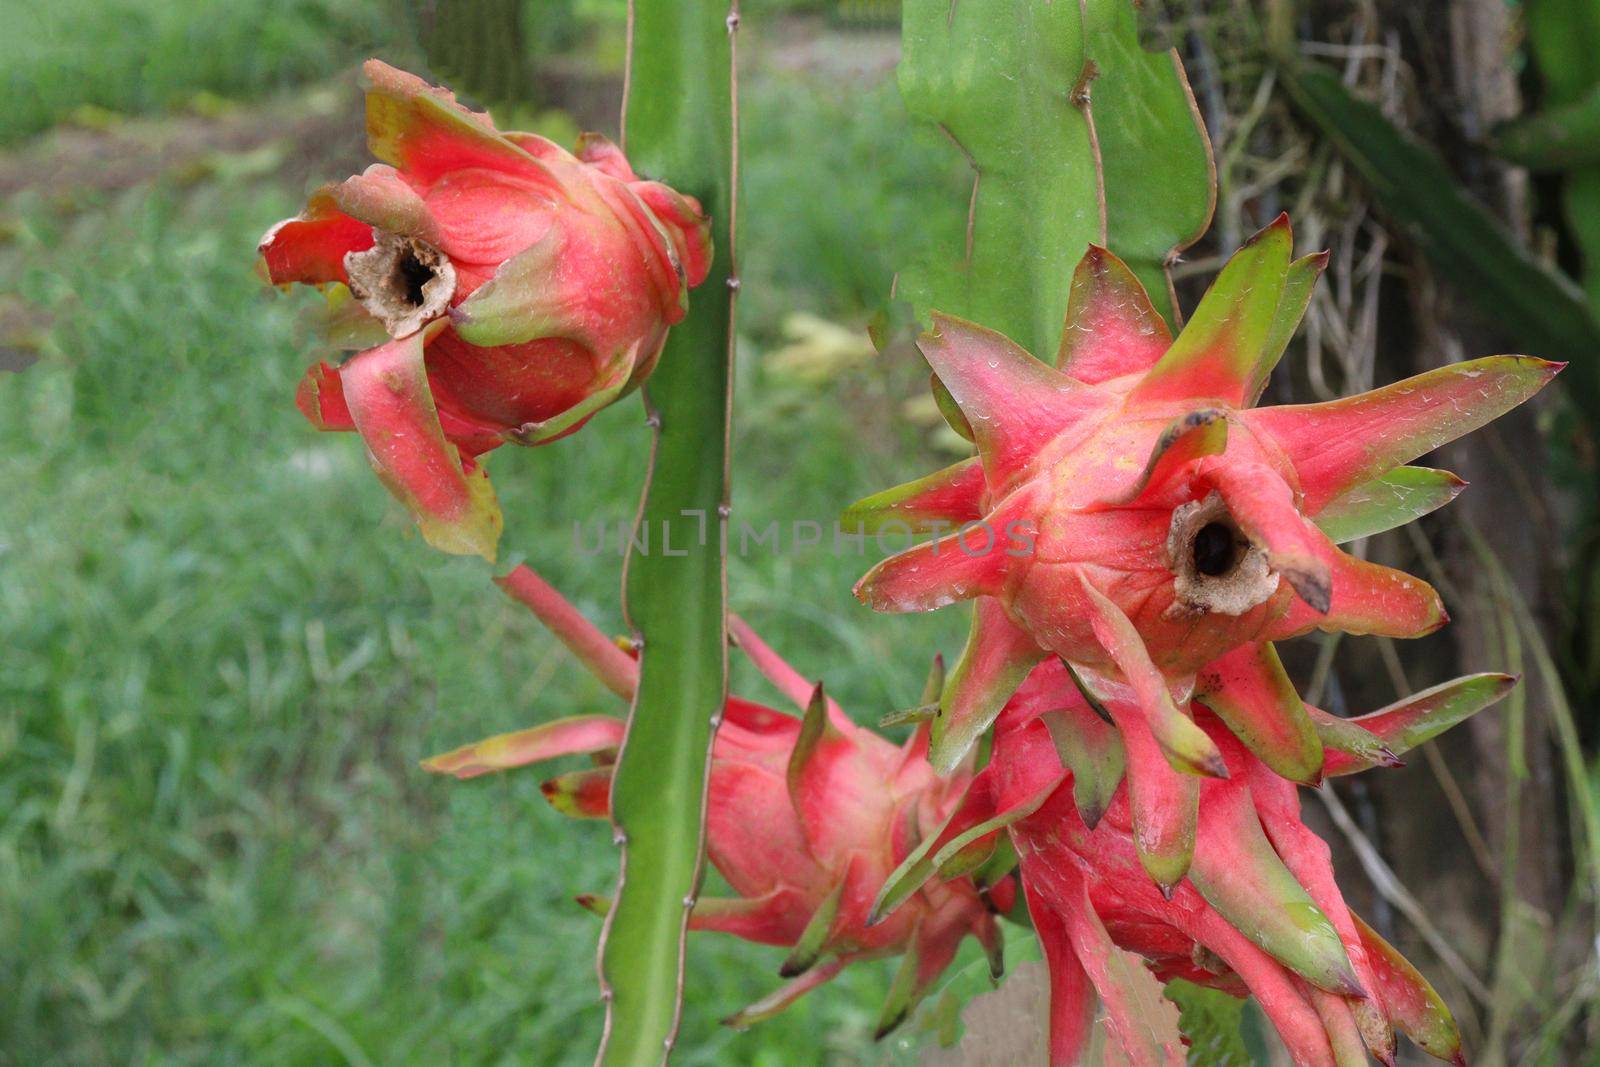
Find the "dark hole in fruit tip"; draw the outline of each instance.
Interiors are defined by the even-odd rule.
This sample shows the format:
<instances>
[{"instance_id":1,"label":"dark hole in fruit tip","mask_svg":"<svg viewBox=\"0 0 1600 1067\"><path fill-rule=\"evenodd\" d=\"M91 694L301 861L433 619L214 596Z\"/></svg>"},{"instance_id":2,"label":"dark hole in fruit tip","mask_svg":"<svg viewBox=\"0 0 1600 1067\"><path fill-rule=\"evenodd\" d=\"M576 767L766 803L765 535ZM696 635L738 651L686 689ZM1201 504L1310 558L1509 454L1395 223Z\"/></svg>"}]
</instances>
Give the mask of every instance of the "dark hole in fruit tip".
<instances>
[{"instance_id":1,"label":"dark hole in fruit tip","mask_svg":"<svg viewBox=\"0 0 1600 1067\"><path fill-rule=\"evenodd\" d=\"M1237 557L1235 535L1229 527L1220 522L1211 522L1202 527L1195 535L1192 548L1194 565L1197 572L1208 577L1219 577L1227 573L1234 565Z\"/></svg>"},{"instance_id":2,"label":"dark hole in fruit tip","mask_svg":"<svg viewBox=\"0 0 1600 1067\"><path fill-rule=\"evenodd\" d=\"M412 251L408 249L396 265L396 272L406 301L414 307L422 306L425 299L423 288L435 275L435 271L418 260Z\"/></svg>"}]
</instances>

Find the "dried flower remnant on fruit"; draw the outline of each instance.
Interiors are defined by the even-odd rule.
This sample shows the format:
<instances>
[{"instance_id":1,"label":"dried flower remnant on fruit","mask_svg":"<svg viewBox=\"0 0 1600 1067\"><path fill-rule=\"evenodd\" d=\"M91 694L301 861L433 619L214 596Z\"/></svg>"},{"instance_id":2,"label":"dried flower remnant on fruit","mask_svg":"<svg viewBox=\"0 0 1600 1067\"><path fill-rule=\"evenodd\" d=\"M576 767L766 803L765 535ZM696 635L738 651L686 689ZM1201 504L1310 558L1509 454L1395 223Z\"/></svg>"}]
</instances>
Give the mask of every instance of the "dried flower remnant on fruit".
<instances>
[{"instance_id":1,"label":"dried flower remnant on fruit","mask_svg":"<svg viewBox=\"0 0 1600 1067\"><path fill-rule=\"evenodd\" d=\"M436 249L419 240L375 230L372 248L346 253L344 263L351 293L369 313L379 320L392 337L403 337L418 330L426 323L446 313L456 286L456 271L450 260Z\"/></svg>"},{"instance_id":2,"label":"dried flower remnant on fruit","mask_svg":"<svg viewBox=\"0 0 1600 1067\"><path fill-rule=\"evenodd\" d=\"M1265 553L1240 532L1219 495L1214 492L1205 498L1181 505L1173 510L1167 540L1168 568L1174 573L1174 602L1168 610L1174 618L1192 617L1212 612L1236 617L1269 600L1278 589L1281 577L1269 567Z\"/></svg>"}]
</instances>

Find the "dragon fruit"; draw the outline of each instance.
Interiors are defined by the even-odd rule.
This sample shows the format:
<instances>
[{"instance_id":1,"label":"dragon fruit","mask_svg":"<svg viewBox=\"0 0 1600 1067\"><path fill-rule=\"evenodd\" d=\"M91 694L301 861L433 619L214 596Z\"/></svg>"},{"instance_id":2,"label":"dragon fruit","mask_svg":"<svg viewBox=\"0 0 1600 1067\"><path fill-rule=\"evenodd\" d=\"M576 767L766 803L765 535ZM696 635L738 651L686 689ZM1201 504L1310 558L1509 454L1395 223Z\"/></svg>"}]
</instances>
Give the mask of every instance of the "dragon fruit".
<instances>
[{"instance_id":1,"label":"dragon fruit","mask_svg":"<svg viewBox=\"0 0 1600 1067\"><path fill-rule=\"evenodd\" d=\"M1134 808L1147 868L1170 888L1187 870L1201 777L1226 778L1228 767L1217 741L1186 712L1191 695L1215 712L1274 772L1310 784L1326 772L1322 737L1345 729L1304 707L1270 643L1316 629L1401 637L1427 635L1447 621L1443 604L1427 582L1344 553L1336 543L1403 524L1449 501L1464 483L1448 473L1405 464L1534 395L1562 366L1530 357L1497 356L1451 365L1372 392L1327 403L1253 408L1306 307L1326 254L1292 260L1288 219L1281 216L1233 256L1175 341L1129 269L1103 248L1091 248L1074 275L1061 345L1053 368L978 325L939 315L919 345L955 406L952 423L977 443L977 457L852 505L844 520L870 530L950 531L879 563L857 583L857 596L878 611L922 611L974 599L973 628L933 718L932 763L951 768L989 726L1034 665L1051 656L1128 688L1134 698L1113 711L1140 794Z\"/></svg>"},{"instance_id":2,"label":"dragon fruit","mask_svg":"<svg viewBox=\"0 0 1600 1067\"><path fill-rule=\"evenodd\" d=\"M905 954L877 1027L880 1036L899 1025L944 970L969 932L981 941L998 978L1003 947L993 911L1009 909L1016 891L1009 881L982 893L970 877L920 887L890 921L867 925L867 915L886 878L927 833L943 824L966 791L971 770L940 778L926 760L927 729L921 727L902 748L852 722L832 700L783 660L737 617L729 626L741 650L774 685L804 711L801 718L730 695L714 742L705 828L707 855L738 896L698 899L691 914L690 929L719 931L790 950L779 971L790 982L726 1020L741 1027L772 1015L858 960ZM582 753L595 756L596 766L563 774L543 783L545 797L560 812L578 818L608 817L612 764L625 732L624 720L606 715L582 715L495 737L425 761L425 769L466 778ZM530 570L521 566L501 583L557 633L606 684L628 696L637 676L636 665ZM604 913L607 901L583 896L579 902Z\"/></svg>"},{"instance_id":3,"label":"dragon fruit","mask_svg":"<svg viewBox=\"0 0 1600 1067\"><path fill-rule=\"evenodd\" d=\"M708 225L696 200L635 175L621 151L598 135L584 134L575 156L538 135L497 130L488 116L457 105L453 95L373 59L365 65L369 150L383 162L313 194L304 213L273 226L259 244L262 267L271 283L318 285L328 296L327 335L337 347L362 350L337 369L321 361L308 369L296 401L318 429L360 432L379 477L412 514L426 540L444 551L493 557L503 518L479 457L507 441L533 446L563 437L640 383L654 368L668 328L686 314L687 290L706 278L711 256Z\"/></svg>"},{"instance_id":4,"label":"dragon fruit","mask_svg":"<svg viewBox=\"0 0 1600 1067\"><path fill-rule=\"evenodd\" d=\"M1368 1053L1392 1065L1397 1029L1437 1058L1462 1063L1460 1037L1444 1003L1416 970L1347 908L1335 883L1327 846L1301 821L1297 787L1252 754L1210 709L1196 703L1190 711L1226 761L1228 777L1199 780L1204 811L1192 866L1183 882L1159 888L1142 869L1135 753L1128 751L1125 786L1116 732L1100 716L1117 721L1117 705L1136 706L1138 697L1127 684L1098 678L1093 690L1057 660L1038 666L998 717L992 756L944 827L927 837L887 882L871 918L892 917L899 902L962 854L998 872L991 858L1007 839L1052 976L1051 1063L1080 1063L1096 994L1104 1005L1108 1028L1134 1064L1181 1064L1185 1060L1173 1025L1160 1025L1159 983L1181 978L1259 1001L1298 1065L1363 1064ZM1361 755L1329 746L1324 772L1345 775L1397 757L1504 696L1514 679L1489 674L1457 679L1362 718L1339 721L1372 741Z\"/></svg>"},{"instance_id":5,"label":"dragon fruit","mask_svg":"<svg viewBox=\"0 0 1600 1067\"><path fill-rule=\"evenodd\" d=\"M1409 962L1348 910L1335 882L1327 847L1301 820L1296 785L1259 759L1208 706L1195 701L1187 712L1218 748L1227 775L1205 779L1174 773L1154 744L1116 726L1139 718L1139 694L1124 680L1051 659L1037 665L998 715L991 761L979 772L970 757L942 778L927 760L930 725L925 719L901 747L861 727L734 616L729 633L765 678L805 712L799 717L733 696L728 699L714 744L707 810L707 854L737 895L697 900L689 926L789 948L779 973L790 981L726 1021L742 1027L776 1013L858 960L905 954L879 1023L880 1036L904 1020L947 966L969 932L986 947L993 977L1002 971L1002 941L995 917L1025 906L1052 972L1051 1063L1059 1067L1081 1062L1098 996L1109 1033L1135 1065L1180 1064L1185 1059L1175 1009L1163 1001L1162 984L1177 977L1259 1001L1298 1065L1394 1063L1396 1030L1439 1058L1462 1063L1459 1034L1443 1001ZM550 778L542 790L554 808L577 819L608 816L611 775L626 723L609 715L580 715L468 745L424 762L426 769L467 779L570 755L592 755L595 765ZM1366 716L1345 720L1308 708L1322 730L1324 777L1398 764L1401 755L1506 695L1514 679L1488 673L1448 682ZM501 580L609 689L628 699L637 683L637 663L525 565ZM1147 765L1194 787L1204 816L1194 833L1193 863L1170 885L1149 878L1143 826ZM945 684L938 660L923 700L934 700ZM579 903L604 914L609 902L585 895ZM1232 679L1228 670L1207 667L1202 676Z\"/></svg>"}]
</instances>

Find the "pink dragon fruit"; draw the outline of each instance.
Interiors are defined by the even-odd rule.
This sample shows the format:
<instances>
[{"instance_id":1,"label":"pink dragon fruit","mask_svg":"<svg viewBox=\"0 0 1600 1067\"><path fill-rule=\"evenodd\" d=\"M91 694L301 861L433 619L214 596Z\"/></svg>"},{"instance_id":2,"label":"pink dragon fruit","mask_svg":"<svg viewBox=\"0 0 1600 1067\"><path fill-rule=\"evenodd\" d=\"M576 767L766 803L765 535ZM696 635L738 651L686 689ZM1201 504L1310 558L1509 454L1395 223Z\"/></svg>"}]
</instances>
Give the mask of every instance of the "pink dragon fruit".
<instances>
[{"instance_id":1,"label":"pink dragon fruit","mask_svg":"<svg viewBox=\"0 0 1600 1067\"><path fill-rule=\"evenodd\" d=\"M741 620L730 625L740 648L776 687L805 711L798 717L730 696L714 742L707 808L706 848L710 861L739 895L732 898L701 897L691 913L691 929L723 931L753 941L791 948L779 971L791 982L727 1020L739 1027L772 1015L858 960L905 953L878 1026L880 1036L901 1022L948 965L967 933L981 940L998 977L1002 944L993 911L1011 907L1015 890L1009 881L994 887L992 900L969 878L921 886L891 920L868 926L867 915L886 878L927 833L944 823L972 780L970 770L940 779L925 759L927 731L920 728L903 748L853 723L824 693L781 659ZM576 754L593 754L597 766L560 775L542 787L551 805L570 816L598 818L609 815L610 778L626 724L615 717L585 714L486 740L428 760L424 768L465 778ZM636 681L636 665L524 566L502 583L555 631L610 687L628 690ZM608 903L586 896L580 901L603 913Z\"/></svg>"},{"instance_id":2,"label":"pink dragon fruit","mask_svg":"<svg viewBox=\"0 0 1600 1067\"><path fill-rule=\"evenodd\" d=\"M360 432L379 477L411 512L428 542L446 551L492 557L503 520L479 456L507 441L533 446L562 437L641 382L655 366L668 328L686 313L687 289L706 278L711 256L708 226L696 201L634 174L620 150L597 135L585 134L575 156L539 135L498 131L488 117L459 106L450 93L375 60L365 64L368 144L381 163L313 194L304 214L274 225L259 245L264 272L273 284L306 283L326 290L330 339L342 348L365 349L336 369L323 362L310 367L296 399L318 429Z\"/></svg>"},{"instance_id":3,"label":"pink dragon fruit","mask_svg":"<svg viewBox=\"0 0 1600 1067\"><path fill-rule=\"evenodd\" d=\"M1318 629L1403 637L1428 634L1447 620L1437 593L1418 578L1344 554L1335 542L1392 528L1448 502L1464 483L1447 473L1404 464L1490 420L1536 393L1562 366L1529 357L1498 356L1456 364L1359 396L1322 404L1252 408L1305 308L1326 255L1294 260L1287 217L1281 217L1234 255L1175 341L1127 267L1102 248L1091 248L1074 275L1057 370L977 325L938 315L919 345L958 409L955 424L977 443L978 457L853 505L845 517L869 530L955 531L880 562L857 584L857 596L879 611L923 611L964 599L976 600L969 642L942 696L933 725L932 763L952 767L989 725L1033 666L1050 655L1128 686L1136 696L1117 727L1141 726L1129 752L1157 751L1177 772L1224 778L1228 769L1219 745L1184 711L1192 694L1214 709L1269 766L1296 781L1315 782L1324 770L1318 720L1301 705L1268 642ZM1143 831L1161 859L1153 873L1168 886L1181 877L1198 784L1175 778L1168 783L1183 804Z\"/></svg>"},{"instance_id":4,"label":"pink dragon fruit","mask_svg":"<svg viewBox=\"0 0 1600 1067\"><path fill-rule=\"evenodd\" d=\"M889 879L871 917L880 918L957 856L979 857L996 852L1007 834L1052 977L1051 1062L1058 1067L1080 1063L1097 993L1110 1030L1133 1064L1182 1064L1185 1058L1173 1025L1153 1025L1163 1018L1158 982L1181 978L1258 1000L1298 1065L1366 1064L1367 1053L1392 1066L1397 1029L1435 1057L1462 1063L1459 1033L1441 999L1410 964L1348 910L1335 883L1327 846L1301 822L1296 787L1257 759L1208 708L1194 706L1195 720L1222 752L1229 776L1201 782L1203 812L1192 866L1183 881L1160 889L1145 875L1138 819L1137 753L1128 745L1126 786L1121 786L1122 756L1115 730L1099 717L1138 707L1138 697L1127 684L1100 679L1093 693L1056 661L1039 666L998 718L992 758L944 827L928 837ZM1513 680L1503 675L1479 675L1453 681L1361 719L1339 721L1370 740L1361 755L1329 746L1324 772L1341 775L1389 761L1505 695Z\"/></svg>"}]
</instances>

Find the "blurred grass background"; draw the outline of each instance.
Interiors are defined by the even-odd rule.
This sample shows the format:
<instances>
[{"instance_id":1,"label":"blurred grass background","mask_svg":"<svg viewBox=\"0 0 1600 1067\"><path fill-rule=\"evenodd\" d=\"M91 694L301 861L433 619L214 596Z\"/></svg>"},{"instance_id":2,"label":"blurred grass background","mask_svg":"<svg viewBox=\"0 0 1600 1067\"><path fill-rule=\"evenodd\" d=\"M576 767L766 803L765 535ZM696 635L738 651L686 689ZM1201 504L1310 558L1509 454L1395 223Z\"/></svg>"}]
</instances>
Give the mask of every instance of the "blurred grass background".
<instances>
[{"instance_id":1,"label":"blurred grass background","mask_svg":"<svg viewBox=\"0 0 1600 1067\"><path fill-rule=\"evenodd\" d=\"M611 886L616 859L604 826L569 824L543 805L536 772L457 784L423 776L415 761L457 743L574 712L620 710L529 618L489 587L487 566L430 552L370 474L354 436L315 434L292 406L294 383L317 353L300 316L316 297L272 294L251 269L260 232L298 209L308 188L366 164L355 65L367 55L447 78L453 0L63 0L51 5L0 0L7 108L0 110L0 1044L0 1066L588 1064L600 1022L592 965L597 924L570 896ZM933 650L957 651L962 613L875 619L848 592L867 560L854 545L792 548L795 519L827 526L843 502L949 462L920 359L902 346L875 356L863 329L900 266L927 244L960 247L969 186L956 151L910 132L893 85L895 0L766 0L746 7L741 36L744 164L735 523L784 525L781 549L731 561L732 605L865 722L914 700ZM1192 22L1187 61L1219 150L1222 198L1215 230L1180 271L1187 298L1249 230L1292 205L1303 246L1342 249L1310 319L1323 354L1286 359L1280 399L1323 395L1307 367L1365 358L1344 384L1414 373L1463 330L1469 355L1487 342L1437 307L1427 272L1371 217L1328 146L1287 116L1232 0ZM1347 889L1437 982L1469 1028L1516 1015L1540 1064L1597 996L1584 892L1565 888L1575 853L1557 818L1525 803L1525 821L1549 830L1543 852L1488 824L1490 843L1551 891L1496 904L1423 762L1346 788L1363 826L1467 957L1497 984L1492 1004L1473 1004L1395 919L1331 833ZM539 450L501 449L489 462L509 520L500 570L525 556L605 628L618 629L616 532L636 506L647 436L637 400L604 411L586 432ZM910 1063L912 1038L882 1048L869 1039L892 964L857 966L774 1021L737 1035L715 1021L775 987L780 952L709 935L691 939L686 1025L676 1062L708 1066ZM624 0L470 0L513 19L526 57L492 105L504 122L570 141L584 127L616 135ZM1487 518L1513 498L1494 464L1543 450L1532 419L1473 438L1446 458L1477 484L1467 500L1378 552L1413 569L1439 555L1474 578L1453 514ZM1469 587L1451 599L1452 631L1401 652L1418 685L1463 669L1516 668L1492 599ZM1504 741L1489 718L1439 743L1484 815L1495 816ZM1569 489L1557 504L1593 512L1593 454L1555 430L1552 467ZM1391 698L1384 669L1347 641L1337 661L1355 711ZM1584 562L1537 547L1559 531L1499 522L1505 559L1544 569ZM1386 16L1364 2L1343 52L1371 57ZM611 530L611 551L588 557L575 546L574 523ZM1506 792L1562 787L1537 765L1511 773ZM735 688L754 698L777 699L735 656ZM1580 703L1577 724L1592 743L1595 714ZM1456 69L1412 54L1410 71Z\"/></svg>"},{"instance_id":2,"label":"blurred grass background","mask_svg":"<svg viewBox=\"0 0 1600 1067\"><path fill-rule=\"evenodd\" d=\"M592 963L597 924L570 896L610 887L616 859L604 826L570 824L544 806L535 772L463 784L425 777L416 760L469 739L578 711L621 710L536 625L489 586L487 566L430 552L370 474L354 436L315 434L291 404L295 381L314 353L298 316L313 294L274 295L252 272L255 243L268 223L297 211L307 189L363 163L354 64L369 53L418 69L413 27L380 2L144 0L43 5L4 0L8 106L0 123L0 355L26 372L0 377L0 1065L588 1064L600 1021ZM831 521L841 503L930 466L924 431L886 414L921 388L913 360L879 361L864 342L865 311L890 285L891 236L959 237L963 195L942 151L910 141L892 85L893 28L838 38L828 22L799 20L769 41L753 26L744 47L781 53L745 83L746 245L736 516L759 528L771 519ZM934 647L955 648L959 616L877 621L848 594L864 560L823 546L783 552L734 561L734 606L867 720L914 700ZM523 553L604 626L619 629L617 555L580 556L572 524L629 520L640 488L646 436L636 400L606 411L585 433L538 451L501 450L490 463L509 518L503 565ZM738 1035L716 1021L776 986L780 952L712 936L692 939L683 1064L878 1063L901 1054L869 1044L890 965L859 966L776 1021ZM615 90L620 4L567 9L598 99ZM537 120L564 137L577 122L548 112ZM743 692L776 698L742 671Z\"/></svg>"}]
</instances>

